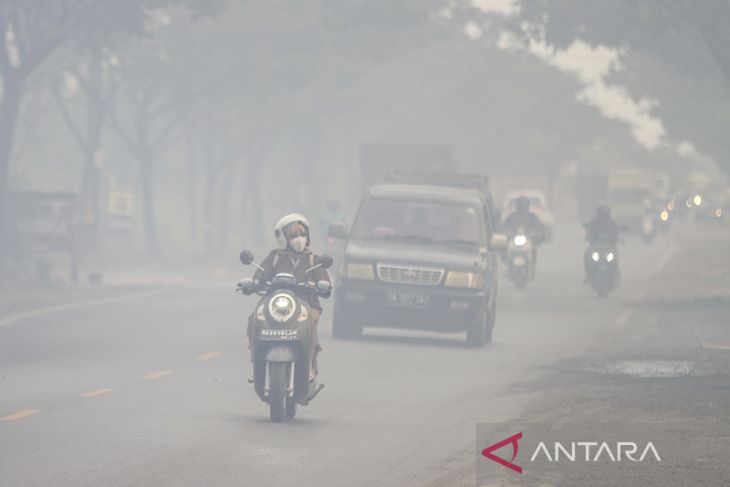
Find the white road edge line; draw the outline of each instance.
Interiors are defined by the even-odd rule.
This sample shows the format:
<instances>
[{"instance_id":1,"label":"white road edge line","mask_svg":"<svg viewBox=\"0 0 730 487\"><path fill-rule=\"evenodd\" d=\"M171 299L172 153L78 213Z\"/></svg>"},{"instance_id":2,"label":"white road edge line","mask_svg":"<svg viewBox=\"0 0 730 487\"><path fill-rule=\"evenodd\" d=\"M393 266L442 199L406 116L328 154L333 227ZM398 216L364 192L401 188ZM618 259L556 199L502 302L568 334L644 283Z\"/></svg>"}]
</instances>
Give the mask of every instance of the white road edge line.
<instances>
[{"instance_id":1,"label":"white road edge line","mask_svg":"<svg viewBox=\"0 0 730 487\"><path fill-rule=\"evenodd\" d=\"M662 256L658 264L655 272L659 272L666 266L674 252L675 246L673 241Z\"/></svg>"},{"instance_id":2,"label":"white road edge line","mask_svg":"<svg viewBox=\"0 0 730 487\"><path fill-rule=\"evenodd\" d=\"M6 326L20 321L57 312L109 304L113 304L128 301L145 298L179 289L179 286L173 286L149 291L141 293L132 294L93 301L89 301L59 305L47 308L30 311L5 318L0 321L0 327Z\"/></svg>"}]
</instances>

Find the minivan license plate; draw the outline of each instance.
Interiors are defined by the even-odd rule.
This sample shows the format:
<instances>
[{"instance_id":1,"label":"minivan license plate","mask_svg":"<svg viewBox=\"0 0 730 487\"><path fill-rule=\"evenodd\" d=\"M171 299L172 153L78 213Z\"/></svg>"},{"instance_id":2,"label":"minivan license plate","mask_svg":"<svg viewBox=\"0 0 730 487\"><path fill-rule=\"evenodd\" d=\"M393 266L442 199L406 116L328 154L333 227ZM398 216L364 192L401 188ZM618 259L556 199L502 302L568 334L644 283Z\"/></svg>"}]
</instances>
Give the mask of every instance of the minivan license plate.
<instances>
[{"instance_id":1,"label":"minivan license plate","mask_svg":"<svg viewBox=\"0 0 730 487\"><path fill-rule=\"evenodd\" d=\"M430 296L422 294L403 293L395 292L387 292L386 304L392 306L417 307L421 308L430 306Z\"/></svg>"}]
</instances>

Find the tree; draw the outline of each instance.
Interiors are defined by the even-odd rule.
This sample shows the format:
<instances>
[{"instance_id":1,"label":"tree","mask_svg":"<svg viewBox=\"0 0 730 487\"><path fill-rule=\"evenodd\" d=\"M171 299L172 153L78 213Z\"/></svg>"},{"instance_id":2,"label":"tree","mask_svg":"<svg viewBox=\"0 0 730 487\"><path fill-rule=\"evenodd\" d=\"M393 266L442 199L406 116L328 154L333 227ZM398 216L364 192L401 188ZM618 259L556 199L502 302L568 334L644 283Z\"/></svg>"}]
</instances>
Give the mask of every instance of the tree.
<instances>
[{"instance_id":1,"label":"tree","mask_svg":"<svg viewBox=\"0 0 730 487\"><path fill-rule=\"evenodd\" d=\"M593 46L602 45L622 49L622 64L626 68L615 74L612 80L630 88L633 95L654 97L660 102L655 112L661 116L671 136L681 139L688 138L701 149L713 155L726 173L730 174L730 160L726 157L730 149L730 140L727 136L727 127L730 122L730 54L726 46L730 44L730 2L723 0L709 0L701 2L690 0L655 0L606 2L599 0L553 0L548 2L521 2L521 14L514 21L514 32L523 33L524 25L529 25L529 33L543 37L547 43L559 49L567 47L575 40L581 40Z\"/></svg>"},{"instance_id":2,"label":"tree","mask_svg":"<svg viewBox=\"0 0 730 487\"><path fill-rule=\"evenodd\" d=\"M110 80L108 74L110 64L114 62L113 56L109 56L100 43L94 42L84 46L79 46L79 51L84 53L67 68L56 85L51 87L51 91L63 120L82 154L83 163L82 180L80 186L80 198L78 210L85 220L91 224L93 245L98 244L98 231L99 217L102 151L102 135L110 103L113 98L116 87ZM78 121L69 105L75 102L86 113L82 120Z\"/></svg>"},{"instance_id":3,"label":"tree","mask_svg":"<svg viewBox=\"0 0 730 487\"><path fill-rule=\"evenodd\" d=\"M0 248L4 248L4 241L7 237L7 205L9 193L8 182L9 168L12 157L15 131L23 97L28 80L41 64L61 47L74 39L84 39L89 32L105 32L107 36L113 36L121 32L143 32L144 21L148 14L148 7L159 2L139 0L120 2L113 0L81 0L70 2L59 0L35 0L31 2L20 0L1 0L0 5L0 78L2 82L2 93L0 100Z\"/></svg>"}]
</instances>

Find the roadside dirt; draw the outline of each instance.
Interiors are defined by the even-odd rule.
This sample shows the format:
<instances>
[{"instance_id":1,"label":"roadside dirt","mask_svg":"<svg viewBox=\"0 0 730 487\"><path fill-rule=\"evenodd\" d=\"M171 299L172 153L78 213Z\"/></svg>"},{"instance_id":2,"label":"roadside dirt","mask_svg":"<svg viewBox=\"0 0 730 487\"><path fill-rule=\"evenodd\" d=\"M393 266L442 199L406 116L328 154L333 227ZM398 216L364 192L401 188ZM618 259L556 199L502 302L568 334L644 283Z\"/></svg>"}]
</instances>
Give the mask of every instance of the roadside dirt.
<instances>
[{"instance_id":1,"label":"roadside dirt","mask_svg":"<svg viewBox=\"0 0 730 487\"><path fill-rule=\"evenodd\" d=\"M582 478L554 475L538 479L528 479L505 471L486 484L491 487L520 486L601 487L610 486L640 487L653 486L670 487L692 485L707 487L727 487L730 476L730 314L730 229L689 224L674 235L675 248L668 261L654 277L643 299L627 303L627 318L604 333L598 342L581 357L558 364L537 381L523 385L520 390L539 393L517 420L525 423L594 425L593 430L597 435L615 433L616 428L629 432L640 429L640 424L653 425L653 441L669 446L669 451L661 466L661 481L650 474L640 474L628 483L600 474ZM444 473L434 485L474 486L473 452L463 452L464 458L457 462L462 471L457 475Z\"/></svg>"}]
</instances>

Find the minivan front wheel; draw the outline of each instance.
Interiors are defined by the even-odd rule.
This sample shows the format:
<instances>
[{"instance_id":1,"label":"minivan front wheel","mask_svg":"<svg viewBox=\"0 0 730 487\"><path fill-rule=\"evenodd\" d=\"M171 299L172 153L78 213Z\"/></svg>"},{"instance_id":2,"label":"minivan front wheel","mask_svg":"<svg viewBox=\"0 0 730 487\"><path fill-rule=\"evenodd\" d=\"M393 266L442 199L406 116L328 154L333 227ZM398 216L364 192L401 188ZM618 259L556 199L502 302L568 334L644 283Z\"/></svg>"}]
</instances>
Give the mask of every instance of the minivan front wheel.
<instances>
[{"instance_id":1,"label":"minivan front wheel","mask_svg":"<svg viewBox=\"0 0 730 487\"><path fill-rule=\"evenodd\" d=\"M491 341L494 315L495 311L495 306L490 307L486 307L484 311L480 314L479 318L467 328L466 341L469 346L476 347L481 347L487 342Z\"/></svg>"}]
</instances>

